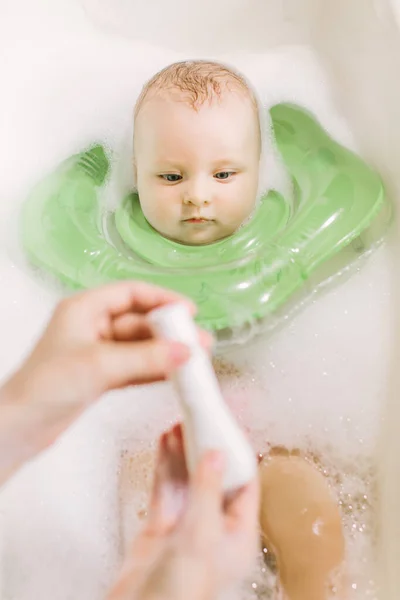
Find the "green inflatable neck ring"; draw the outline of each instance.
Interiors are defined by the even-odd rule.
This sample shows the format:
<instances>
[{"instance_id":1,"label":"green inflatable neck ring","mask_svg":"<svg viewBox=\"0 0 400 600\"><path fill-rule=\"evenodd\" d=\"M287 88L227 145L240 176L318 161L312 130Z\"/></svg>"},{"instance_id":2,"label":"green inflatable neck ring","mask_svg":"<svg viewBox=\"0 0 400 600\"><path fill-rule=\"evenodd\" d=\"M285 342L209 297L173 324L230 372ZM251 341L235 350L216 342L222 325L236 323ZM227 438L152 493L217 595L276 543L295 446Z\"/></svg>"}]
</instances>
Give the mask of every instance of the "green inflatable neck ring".
<instances>
[{"instance_id":1,"label":"green inflatable neck ring","mask_svg":"<svg viewBox=\"0 0 400 600\"><path fill-rule=\"evenodd\" d=\"M228 331L239 339L242 332L271 316L321 270L321 281L349 263L363 250L368 249L380 240L391 218L391 206L385 195L380 177L357 156L333 141L307 111L289 105L277 105L271 111L277 146L293 181L296 193L294 205L274 191L263 198L252 219L233 236L207 246L187 246L165 239L148 224L134 195L125 197L116 211L105 219L101 212L100 193L109 173L109 161L102 146L97 146L69 159L37 186L26 202L22 215L22 242L32 263L43 268L72 288L86 288L120 279L139 279L174 289L192 298L199 306L198 320L202 325L217 332Z\"/></svg>"},{"instance_id":2,"label":"green inflatable neck ring","mask_svg":"<svg viewBox=\"0 0 400 600\"><path fill-rule=\"evenodd\" d=\"M254 253L259 251L270 240L287 225L290 215L290 207L283 197L273 191L268 196L262 199L253 217L232 236L208 245L196 246L184 245L165 238L152 228L145 218L141 209L138 197L134 195L127 196L115 213L115 223L117 231L125 243L136 255L154 266L167 268L190 269L214 266L222 261L231 263L240 260L250 252Z\"/></svg>"}]
</instances>

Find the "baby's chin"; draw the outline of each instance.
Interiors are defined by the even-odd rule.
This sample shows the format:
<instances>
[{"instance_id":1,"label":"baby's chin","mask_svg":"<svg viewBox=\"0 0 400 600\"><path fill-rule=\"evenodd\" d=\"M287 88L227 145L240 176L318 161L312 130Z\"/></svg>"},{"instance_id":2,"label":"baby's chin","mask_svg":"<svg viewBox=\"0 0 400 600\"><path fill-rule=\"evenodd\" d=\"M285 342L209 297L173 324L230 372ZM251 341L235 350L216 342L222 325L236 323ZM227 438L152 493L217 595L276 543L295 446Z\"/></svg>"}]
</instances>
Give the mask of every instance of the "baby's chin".
<instances>
[{"instance_id":1,"label":"baby's chin","mask_svg":"<svg viewBox=\"0 0 400 600\"><path fill-rule=\"evenodd\" d=\"M211 225L200 227L202 226L184 227L182 231L178 232L174 235L169 236L161 233L166 237L180 244L194 246L202 246L212 244L228 237L234 233L234 231L221 231Z\"/></svg>"}]
</instances>

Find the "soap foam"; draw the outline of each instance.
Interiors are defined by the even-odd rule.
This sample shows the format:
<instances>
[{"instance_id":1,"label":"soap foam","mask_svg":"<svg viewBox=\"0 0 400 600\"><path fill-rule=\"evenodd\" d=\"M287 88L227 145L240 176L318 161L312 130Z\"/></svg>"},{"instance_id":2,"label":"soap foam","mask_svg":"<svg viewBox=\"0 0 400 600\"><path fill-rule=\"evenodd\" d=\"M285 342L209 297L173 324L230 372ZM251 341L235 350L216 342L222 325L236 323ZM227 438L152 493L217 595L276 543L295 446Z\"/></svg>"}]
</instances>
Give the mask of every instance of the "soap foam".
<instances>
[{"instance_id":1,"label":"soap foam","mask_svg":"<svg viewBox=\"0 0 400 600\"><path fill-rule=\"evenodd\" d=\"M259 452L266 452L270 446L283 445L312 454L325 471L342 506L346 528L350 574L354 598L364 599L368 589L373 599L373 528L376 501L373 463L381 400L384 396L391 327L391 295L388 250L383 246L353 277L312 300L308 307L271 337L228 352L223 358L236 366L222 377L223 390ZM22 201L34 183L66 157L98 139L117 149L128 136L134 102L143 83L157 70L185 55L104 35L87 22L78 3L63 1L55 4L45 0L16 0L2 24L1 43L8 53L3 68L0 113L4 119L1 153L2 165L0 219L0 279L2 294L0 377L5 377L20 361L44 325L60 292L27 268L17 239L17 217ZM140 524L135 515L144 510L146 490L137 490L131 499L134 510L127 516L128 494L119 485L121 457L154 451L156 436L180 417L169 386L161 384L110 394L97 404L48 451L23 469L0 494L3 596L20 600L52 599L56 588L58 600L76 597L101 598L114 576L126 543ZM294 101L314 111L331 134L350 147L357 147L350 130L332 106L327 79L309 48L284 46L265 55L222 57L242 71L255 86L265 107L279 101ZM244 598L270 597L274 576L261 560L252 578L244 587ZM146 462L138 480L151 481L151 461ZM127 521L121 524L121 510Z\"/></svg>"}]
</instances>

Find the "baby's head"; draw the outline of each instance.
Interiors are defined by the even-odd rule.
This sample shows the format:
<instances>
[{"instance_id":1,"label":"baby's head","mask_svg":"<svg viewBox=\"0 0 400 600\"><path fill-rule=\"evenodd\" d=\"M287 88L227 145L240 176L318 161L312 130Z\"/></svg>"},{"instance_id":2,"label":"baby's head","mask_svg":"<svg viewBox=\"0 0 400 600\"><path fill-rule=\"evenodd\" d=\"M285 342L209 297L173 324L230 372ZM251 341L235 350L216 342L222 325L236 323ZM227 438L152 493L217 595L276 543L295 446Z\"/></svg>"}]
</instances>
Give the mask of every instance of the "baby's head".
<instances>
[{"instance_id":1,"label":"baby's head","mask_svg":"<svg viewBox=\"0 0 400 600\"><path fill-rule=\"evenodd\" d=\"M258 188L261 146L261 136L257 99L243 77L221 64L203 61L191 61L172 64L154 76L145 86L135 107L134 138L134 166L136 187L143 212L148 222L163 236L182 243L196 245L211 243L233 234L251 214L255 206Z\"/></svg>"}]
</instances>

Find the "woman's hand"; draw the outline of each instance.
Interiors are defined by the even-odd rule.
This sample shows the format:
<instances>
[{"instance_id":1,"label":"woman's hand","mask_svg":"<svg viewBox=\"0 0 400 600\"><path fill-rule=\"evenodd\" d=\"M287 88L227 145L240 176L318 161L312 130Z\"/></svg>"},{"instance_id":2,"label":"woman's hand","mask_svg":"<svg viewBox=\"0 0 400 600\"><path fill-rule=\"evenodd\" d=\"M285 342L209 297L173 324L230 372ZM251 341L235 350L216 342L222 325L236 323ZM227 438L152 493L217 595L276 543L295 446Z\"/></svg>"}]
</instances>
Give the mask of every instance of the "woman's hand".
<instances>
[{"instance_id":1,"label":"woman's hand","mask_svg":"<svg viewBox=\"0 0 400 600\"><path fill-rule=\"evenodd\" d=\"M8 380L0 391L0 482L24 460L50 444L91 403L106 391L134 384L164 379L169 372L184 362L189 356L188 348L181 344L155 339L152 335L146 316L150 310L169 303L179 301L187 303L194 314L195 308L191 302L172 292L142 283L125 281L78 294L62 301L56 309L43 335L20 369ZM210 335L199 331L201 342L208 347L211 342Z\"/></svg>"},{"instance_id":2,"label":"woman's hand","mask_svg":"<svg viewBox=\"0 0 400 600\"><path fill-rule=\"evenodd\" d=\"M255 558L258 545L258 482L254 480L229 500L224 499L222 486L223 460L219 453L206 453L190 483L184 455L181 427L177 427L161 437L152 496L147 522L142 532L135 540L125 562L121 575L107 600L187 600L209 600L216 597L218 593L246 576Z\"/></svg>"}]
</instances>

